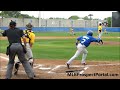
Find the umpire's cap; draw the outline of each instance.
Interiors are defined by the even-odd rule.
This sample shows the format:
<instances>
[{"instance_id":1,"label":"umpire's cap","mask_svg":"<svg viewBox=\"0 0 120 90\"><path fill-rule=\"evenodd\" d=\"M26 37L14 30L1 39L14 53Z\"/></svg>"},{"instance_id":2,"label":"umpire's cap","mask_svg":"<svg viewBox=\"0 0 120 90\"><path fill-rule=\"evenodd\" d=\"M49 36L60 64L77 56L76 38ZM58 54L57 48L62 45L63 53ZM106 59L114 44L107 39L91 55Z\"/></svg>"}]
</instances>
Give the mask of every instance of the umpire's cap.
<instances>
[{"instance_id":1,"label":"umpire's cap","mask_svg":"<svg viewBox=\"0 0 120 90\"><path fill-rule=\"evenodd\" d=\"M12 21L8 24L11 26L11 25L16 26L16 22Z\"/></svg>"}]
</instances>

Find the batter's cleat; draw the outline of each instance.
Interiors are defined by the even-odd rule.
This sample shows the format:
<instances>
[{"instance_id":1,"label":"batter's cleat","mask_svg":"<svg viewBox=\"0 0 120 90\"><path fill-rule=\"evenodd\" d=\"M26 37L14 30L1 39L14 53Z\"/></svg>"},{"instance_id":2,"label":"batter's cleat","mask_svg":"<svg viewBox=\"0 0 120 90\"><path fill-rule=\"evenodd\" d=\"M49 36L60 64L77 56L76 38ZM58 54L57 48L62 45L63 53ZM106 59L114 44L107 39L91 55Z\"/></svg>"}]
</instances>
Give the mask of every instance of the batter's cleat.
<instances>
[{"instance_id":1,"label":"batter's cleat","mask_svg":"<svg viewBox=\"0 0 120 90\"><path fill-rule=\"evenodd\" d=\"M66 64L68 69L70 69L69 65L71 64L66 63L68 64Z\"/></svg>"},{"instance_id":2,"label":"batter's cleat","mask_svg":"<svg viewBox=\"0 0 120 90\"><path fill-rule=\"evenodd\" d=\"M88 65L86 63L82 63L82 65Z\"/></svg>"}]
</instances>

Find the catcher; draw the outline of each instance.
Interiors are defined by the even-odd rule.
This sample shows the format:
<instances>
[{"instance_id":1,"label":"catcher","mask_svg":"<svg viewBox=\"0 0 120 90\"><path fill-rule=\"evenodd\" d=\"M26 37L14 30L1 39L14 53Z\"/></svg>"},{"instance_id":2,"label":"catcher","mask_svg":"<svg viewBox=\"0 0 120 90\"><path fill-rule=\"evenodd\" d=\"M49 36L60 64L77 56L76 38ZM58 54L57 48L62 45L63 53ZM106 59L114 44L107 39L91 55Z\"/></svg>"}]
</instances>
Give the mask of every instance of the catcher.
<instances>
[{"instance_id":1,"label":"catcher","mask_svg":"<svg viewBox=\"0 0 120 90\"><path fill-rule=\"evenodd\" d=\"M32 32L32 27L33 27L29 22L26 26L26 30L24 30L24 32L26 39L26 48L27 54L26 52L26 57L29 62L31 66L32 68L33 66L33 64L34 62L32 50L31 50L35 40L35 35L33 31ZM15 64L14 75L17 75L20 64L20 63L19 59ZM22 43L23 41L23 39L21 38ZM22 44L24 44L23 42Z\"/></svg>"}]
</instances>

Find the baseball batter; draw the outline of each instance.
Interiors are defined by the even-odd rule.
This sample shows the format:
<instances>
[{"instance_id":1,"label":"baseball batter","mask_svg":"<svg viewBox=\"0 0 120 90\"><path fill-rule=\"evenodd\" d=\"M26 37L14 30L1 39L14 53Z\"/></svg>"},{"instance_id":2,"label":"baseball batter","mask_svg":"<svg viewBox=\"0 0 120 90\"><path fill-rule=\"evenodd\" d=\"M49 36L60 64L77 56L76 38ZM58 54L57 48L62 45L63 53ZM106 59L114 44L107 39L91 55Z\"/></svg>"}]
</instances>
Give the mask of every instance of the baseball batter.
<instances>
[{"instance_id":1,"label":"baseball batter","mask_svg":"<svg viewBox=\"0 0 120 90\"><path fill-rule=\"evenodd\" d=\"M76 43L77 50L73 57L72 57L68 60L66 64L67 64L67 68L69 69L69 66L75 58L76 58L81 54L83 53L82 58L82 62L81 60L82 65L86 65L86 59L88 52L86 48L90 45L91 42L98 42L102 39L99 38L97 39L91 36L93 36L93 31L90 30L88 31L86 36L81 36L77 38Z\"/></svg>"},{"instance_id":2,"label":"baseball batter","mask_svg":"<svg viewBox=\"0 0 120 90\"><path fill-rule=\"evenodd\" d=\"M35 39L35 35L31 28L32 27L27 27L27 30L24 30L24 32L26 39L26 51L27 51L26 55L25 55L31 66L33 67L34 60L33 59L33 54L31 49L34 43ZM18 60L15 64L14 74L16 75L18 72L19 67L20 65L20 61ZM22 44L24 45L23 40L21 37Z\"/></svg>"}]
</instances>

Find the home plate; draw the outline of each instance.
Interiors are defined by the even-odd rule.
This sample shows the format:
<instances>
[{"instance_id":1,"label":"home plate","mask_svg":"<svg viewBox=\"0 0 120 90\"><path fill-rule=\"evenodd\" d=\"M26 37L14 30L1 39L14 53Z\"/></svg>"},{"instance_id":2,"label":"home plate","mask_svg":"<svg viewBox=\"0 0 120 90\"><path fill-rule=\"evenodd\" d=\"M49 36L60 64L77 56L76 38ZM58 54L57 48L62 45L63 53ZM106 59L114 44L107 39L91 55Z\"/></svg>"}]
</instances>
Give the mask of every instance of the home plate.
<instances>
[{"instance_id":1,"label":"home plate","mask_svg":"<svg viewBox=\"0 0 120 90\"><path fill-rule=\"evenodd\" d=\"M50 70L51 68L50 67L48 68L41 67L38 69L45 70Z\"/></svg>"}]
</instances>

